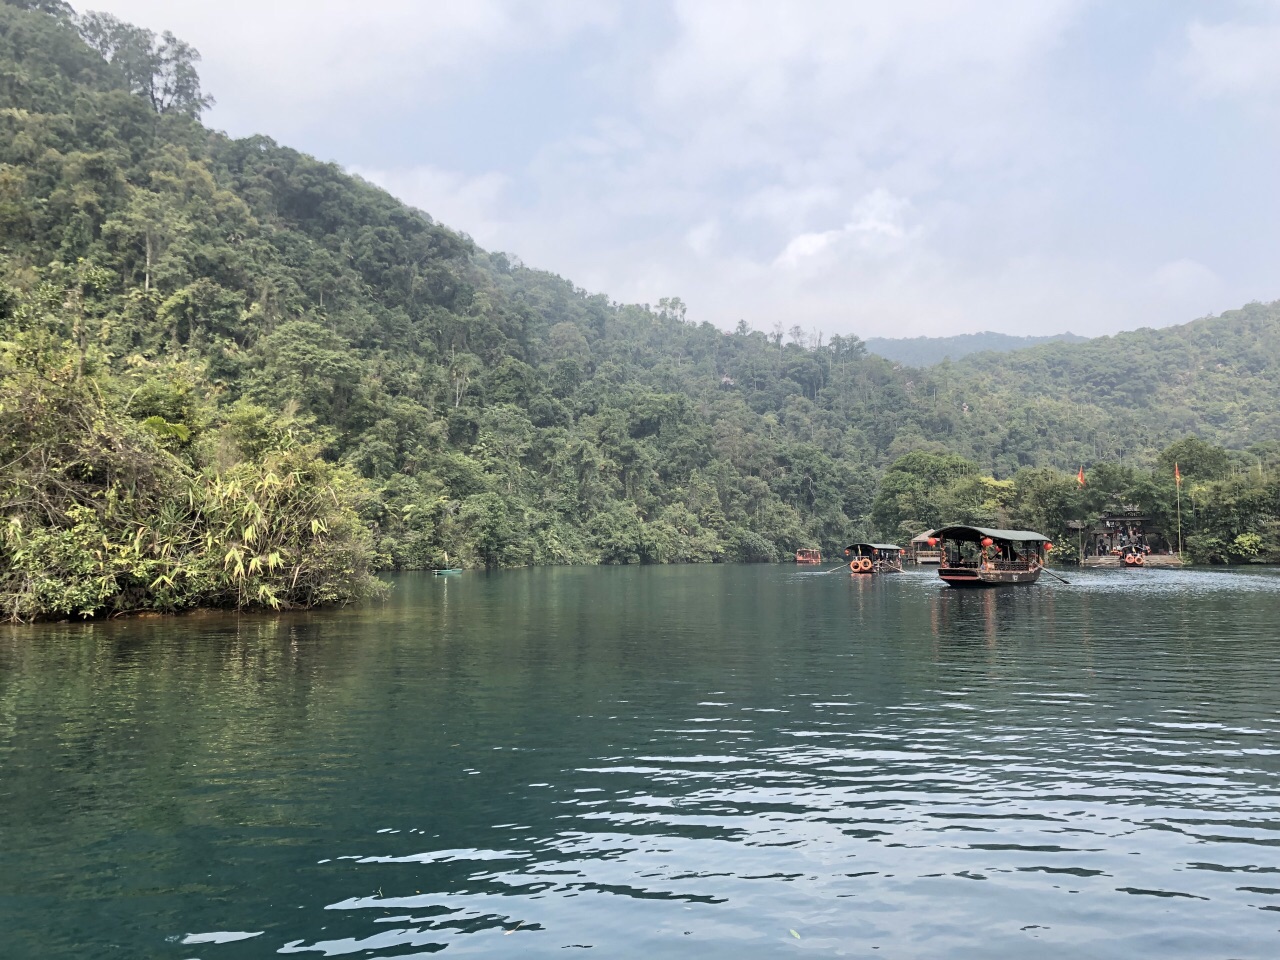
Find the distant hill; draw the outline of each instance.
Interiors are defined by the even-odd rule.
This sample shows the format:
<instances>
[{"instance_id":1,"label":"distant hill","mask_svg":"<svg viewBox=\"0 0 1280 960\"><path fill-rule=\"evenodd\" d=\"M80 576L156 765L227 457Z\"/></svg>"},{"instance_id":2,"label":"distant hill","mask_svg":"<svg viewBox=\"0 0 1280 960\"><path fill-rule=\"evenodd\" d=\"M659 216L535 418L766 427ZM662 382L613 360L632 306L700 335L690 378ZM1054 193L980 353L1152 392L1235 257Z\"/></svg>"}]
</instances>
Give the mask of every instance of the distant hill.
<instances>
[{"instance_id":1,"label":"distant hill","mask_svg":"<svg viewBox=\"0 0 1280 960\"><path fill-rule=\"evenodd\" d=\"M890 360L914 367L927 367L949 358L953 360L978 352L994 352L1003 353L1051 342L1080 343L1089 338L1067 333L1049 336L1019 336L990 332L944 337L884 338L870 338L864 341L868 351Z\"/></svg>"}]
</instances>

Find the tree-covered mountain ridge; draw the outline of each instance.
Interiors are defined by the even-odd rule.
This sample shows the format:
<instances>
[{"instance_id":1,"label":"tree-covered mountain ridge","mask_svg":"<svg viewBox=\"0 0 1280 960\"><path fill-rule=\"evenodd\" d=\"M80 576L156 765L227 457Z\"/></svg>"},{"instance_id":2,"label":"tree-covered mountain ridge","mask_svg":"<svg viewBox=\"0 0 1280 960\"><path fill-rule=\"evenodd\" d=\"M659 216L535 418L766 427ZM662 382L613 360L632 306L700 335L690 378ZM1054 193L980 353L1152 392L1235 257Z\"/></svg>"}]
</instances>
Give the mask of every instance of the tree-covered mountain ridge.
<instances>
[{"instance_id":1,"label":"tree-covered mountain ridge","mask_svg":"<svg viewBox=\"0 0 1280 960\"><path fill-rule=\"evenodd\" d=\"M907 534L941 509L938 502L889 510L881 476L904 456L926 457L922 474L955 456L997 485L951 513L1058 522L1037 512L1045 480L1103 460L1150 468L1169 445L1191 434L1275 459L1261 443L1277 440L1275 337L1280 305L1255 305L1183 326L912 369L869 354L858 337L789 335L690 323L678 297L650 305L620 304L476 244L360 179L261 136L235 140L202 126L197 53L181 41L98 15L78 16L58 0L2 0L0 14L0 510L5 524L0 602L10 617L208 605L302 604L340 600L365 590L375 567L772 560L813 544L832 552L852 537Z\"/></svg>"},{"instance_id":2,"label":"tree-covered mountain ridge","mask_svg":"<svg viewBox=\"0 0 1280 960\"><path fill-rule=\"evenodd\" d=\"M1045 336L1022 336L985 331L947 336L922 336L907 338L870 337L864 341L868 351L884 358L910 366L925 367L947 360L958 360L973 353L988 352L1005 353L1055 341L1080 343L1089 339L1069 332Z\"/></svg>"}]
</instances>

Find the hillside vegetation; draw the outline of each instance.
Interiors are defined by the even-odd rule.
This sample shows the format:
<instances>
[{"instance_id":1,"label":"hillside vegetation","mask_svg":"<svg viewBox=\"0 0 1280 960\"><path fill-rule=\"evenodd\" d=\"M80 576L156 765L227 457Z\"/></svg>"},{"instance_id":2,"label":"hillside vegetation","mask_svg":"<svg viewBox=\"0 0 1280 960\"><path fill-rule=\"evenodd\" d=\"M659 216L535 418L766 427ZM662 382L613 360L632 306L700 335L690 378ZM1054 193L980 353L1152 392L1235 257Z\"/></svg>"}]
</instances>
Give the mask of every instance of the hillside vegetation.
<instances>
[{"instance_id":1,"label":"hillside vegetation","mask_svg":"<svg viewBox=\"0 0 1280 960\"><path fill-rule=\"evenodd\" d=\"M975 353L986 352L1006 353L1050 342L1082 343L1087 339L1070 333L1047 336L1020 336L989 332L953 335L955 336L899 338L868 338L865 342L868 351L882 357L908 366L925 367L947 360L957 360Z\"/></svg>"},{"instance_id":2,"label":"hillside vegetation","mask_svg":"<svg viewBox=\"0 0 1280 960\"><path fill-rule=\"evenodd\" d=\"M691 323L678 297L647 305L622 305L476 244L369 184L261 136L235 140L204 128L196 52L181 42L99 15L77 16L57 0L2 0L0 13L0 608L11 618L205 606L306 605L367 595L376 568L484 565L775 560L806 544L832 551L854 536L904 536L942 509L1025 522L1056 522L1084 501L1046 508L1046 498L1071 495L1078 463L1114 462L1140 480L1170 445L1190 435L1257 454L1262 484L1274 462L1280 305L1257 305L1183 327L911 369L869 354L857 337L809 338ZM963 495L942 484L901 503L880 478L906 455L968 463L950 482L983 481ZM1130 496L1119 479L1109 496Z\"/></svg>"}]
</instances>

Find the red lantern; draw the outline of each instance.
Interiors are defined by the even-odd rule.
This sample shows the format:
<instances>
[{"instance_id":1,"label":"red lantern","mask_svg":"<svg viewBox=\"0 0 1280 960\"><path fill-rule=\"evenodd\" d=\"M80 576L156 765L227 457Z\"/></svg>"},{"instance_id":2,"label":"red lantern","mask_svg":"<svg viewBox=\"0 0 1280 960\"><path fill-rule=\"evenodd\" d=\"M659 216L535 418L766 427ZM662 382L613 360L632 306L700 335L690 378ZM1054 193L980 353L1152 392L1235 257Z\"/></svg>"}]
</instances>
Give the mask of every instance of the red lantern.
<instances>
[{"instance_id":1,"label":"red lantern","mask_svg":"<svg viewBox=\"0 0 1280 960\"><path fill-rule=\"evenodd\" d=\"M906 549L900 549L900 556L905 556L906 551L904 550Z\"/></svg>"},{"instance_id":2,"label":"red lantern","mask_svg":"<svg viewBox=\"0 0 1280 960\"><path fill-rule=\"evenodd\" d=\"M932 547L936 546L938 542L938 539L934 537L930 537L927 541L929 546Z\"/></svg>"},{"instance_id":3,"label":"red lantern","mask_svg":"<svg viewBox=\"0 0 1280 960\"><path fill-rule=\"evenodd\" d=\"M991 547L994 542L992 538L988 537L983 537L980 544L984 547Z\"/></svg>"},{"instance_id":4,"label":"red lantern","mask_svg":"<svg viewBox=\"0 0 1280 960\"><path fill-rule=\"evenodd\" d=\"M1052 551L1054 549L1054 545L1052 543L1046 542L1044 548L1046 552Z\"/></svg>"}]
</instances>

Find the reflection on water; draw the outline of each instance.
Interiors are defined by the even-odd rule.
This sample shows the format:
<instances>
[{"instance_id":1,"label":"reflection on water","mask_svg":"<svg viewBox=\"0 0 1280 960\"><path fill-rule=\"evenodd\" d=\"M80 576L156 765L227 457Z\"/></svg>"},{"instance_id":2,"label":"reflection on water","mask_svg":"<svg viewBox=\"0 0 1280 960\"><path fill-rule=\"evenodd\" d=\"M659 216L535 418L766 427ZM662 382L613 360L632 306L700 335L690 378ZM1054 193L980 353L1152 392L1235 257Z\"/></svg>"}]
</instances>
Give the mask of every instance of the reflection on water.
<instances>
[{"instance_id":1,"label":"reflection on water","mask_svg":"<svg viewBox=\"0 0 1280 960\"><path fill-rule=\"evenodd\" d=\"M1271 572L1109 571L1066 574L1071 582L989 591L945 590L932 572L869 578L777 567L531 570L453 578L401 577L393 601L376 609L266 618L209 617L11 630L0 634L0 937L9 957L423 956L431 952L561 956L564 949L593 949L603 956L775 956L787 949L883 957L1274 957L1280 950L1280 799L1277 795L1277 576Z\"/></svg>"}]
</instances>

